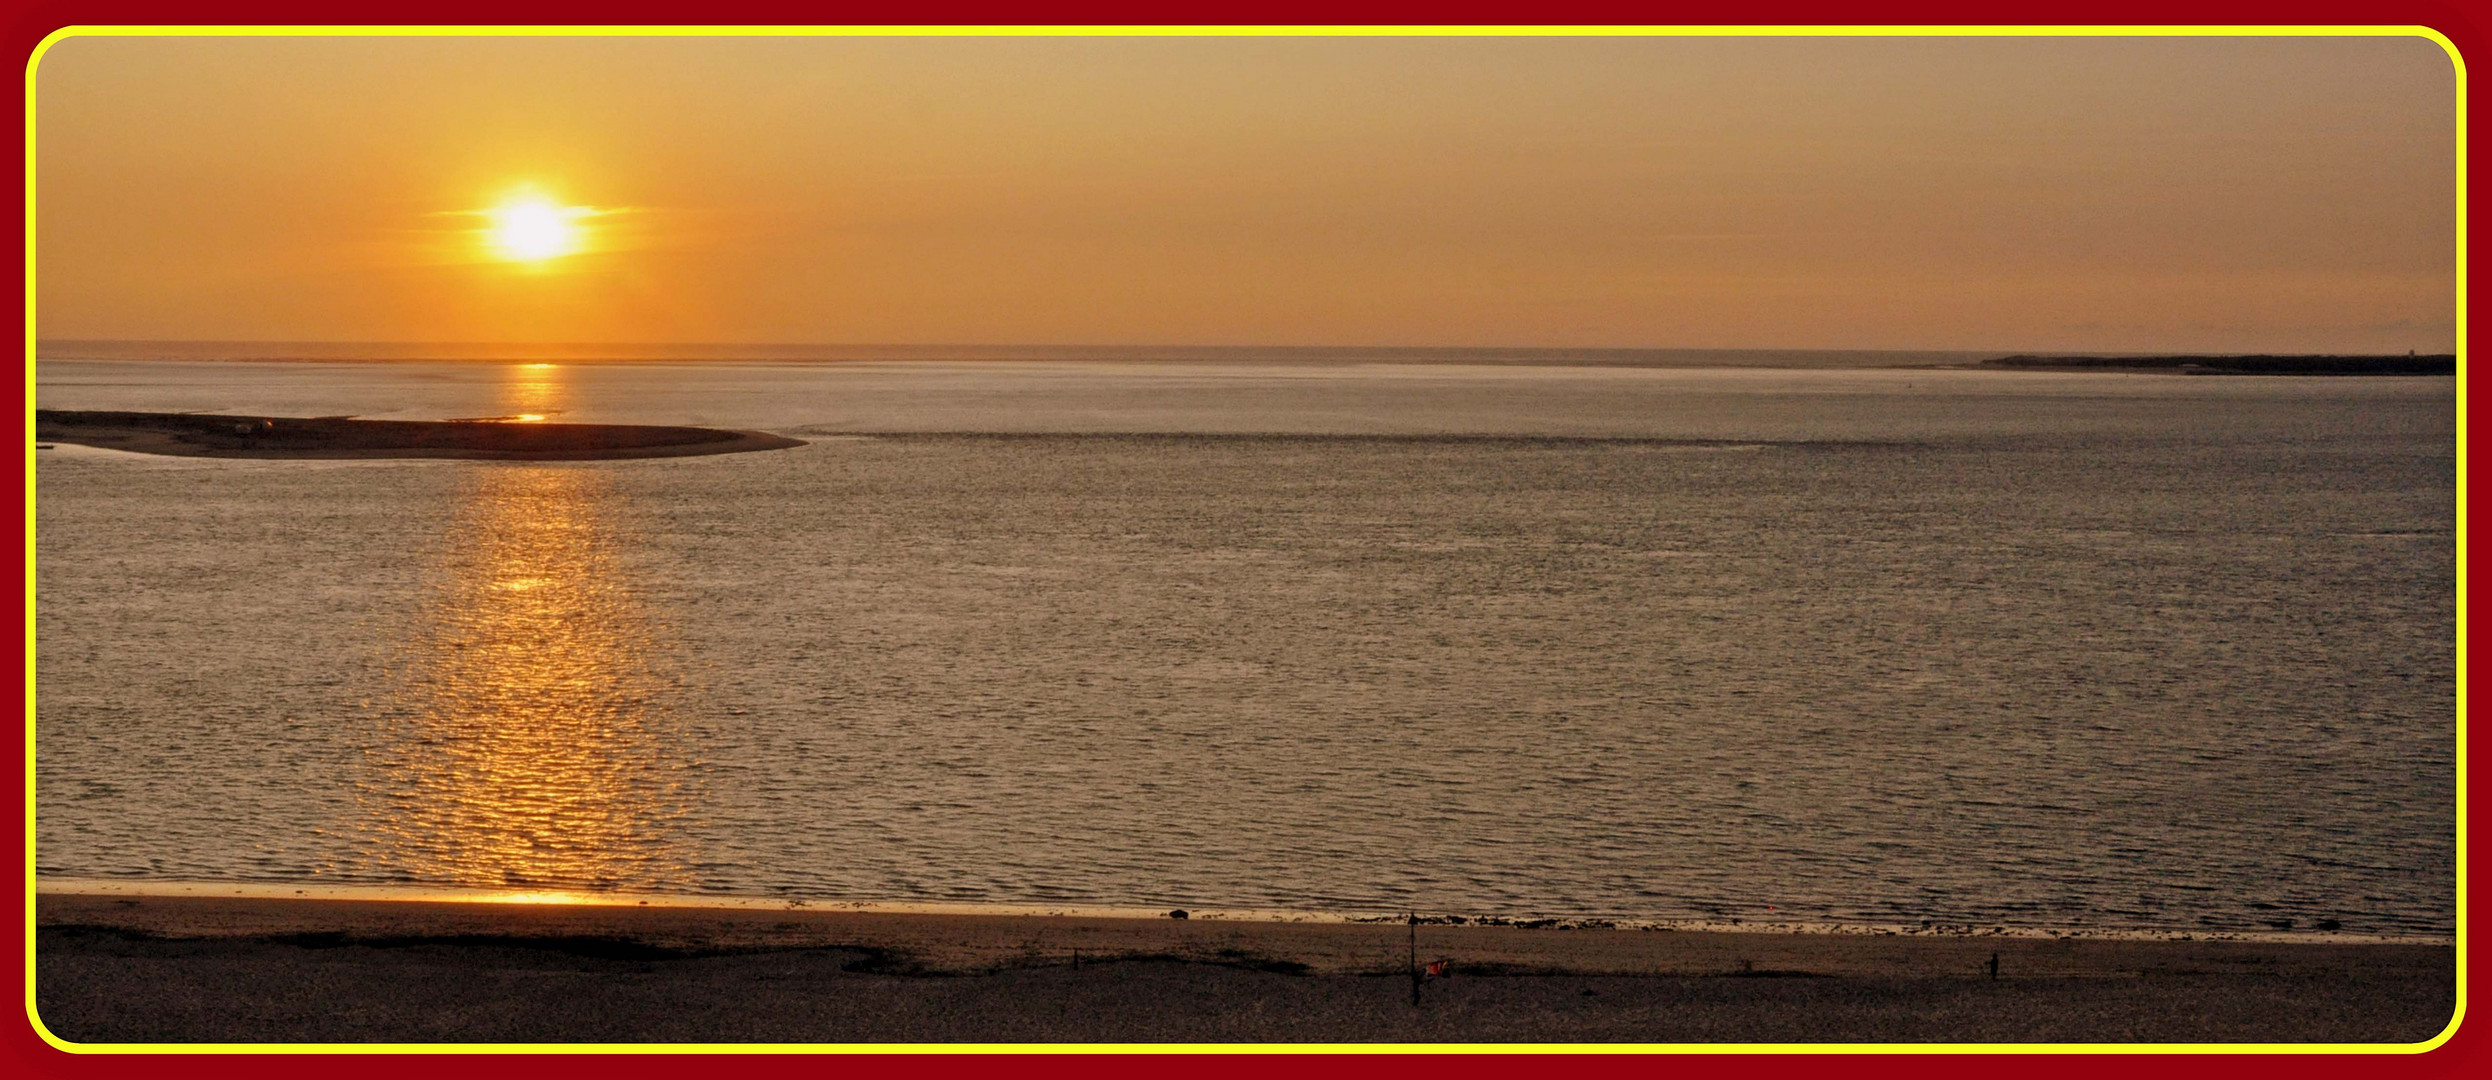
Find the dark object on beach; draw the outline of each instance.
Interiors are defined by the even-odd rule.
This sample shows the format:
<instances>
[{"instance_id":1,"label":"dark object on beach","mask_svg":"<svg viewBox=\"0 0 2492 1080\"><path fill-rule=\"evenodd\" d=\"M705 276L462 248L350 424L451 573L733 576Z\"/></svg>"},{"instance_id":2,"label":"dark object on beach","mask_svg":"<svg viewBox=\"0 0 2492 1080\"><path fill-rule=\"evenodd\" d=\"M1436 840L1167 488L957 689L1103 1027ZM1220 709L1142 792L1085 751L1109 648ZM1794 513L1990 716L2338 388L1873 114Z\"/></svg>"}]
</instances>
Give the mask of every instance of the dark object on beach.
<instances>
[{"instance_id":1,"label":"dark object on beach","mask_svg":"<svg viewBox=\"0 0 2492 1080\"><path fill-rule=\"evenodd\" d=\"M122 450L181 456L272 458L459 458L533 460L576 460L697 455L788 448L804 442L763 433L677 426L361 420L341 417L297 418L172 413L36 410L37 437Z\"/></svg>"},{"instance_id":2,"label":"dark object on beach","mask_svg":"<svg viewBox=\"0 0 2492 1080\"><path fill-rule=\"evenodd\" d=\"M2342 925L2339 920L2331 918L2319 920L2314 927L2321 931L2336 931L2341 929Z\"/></svg>"},{"instance_id":3,"label":"dark object on beach","mask_svg":"<svg viewBox=\"0 0 2492 1080\"><path fill-rule=\"evenodd\" d=\"M1168 913L1168 918L1179 920L1184 920L1189 918L1189 912L1184 909L1175 909Z\"/></svg>"},{"instance_id":4,"label":"dark object on beach","mask_svg":"<svg viewBox=\"0 0 2492 1080\"><path fill-rule=\"evenodd\" d=\"M2000 958L1998 952L1993 952L1990 957L1988 963L1988 971L1990 979L1995 980L1999 977Z\"/></svg>"},{"instance_id":5,"label":"dark object on beach","mask_svg":"<svg viewBox=\"0 0 2492 1080\"><path fill-rule=\"evenodd\" d=\"M1986 360L1982 366L2050 370L2147 371L2210 375L2385 375L2454 376L2457 362L2454 354L2384 356L2296 355L2260 355L2080 356L2048 356L2018 355Z\"/></svg>"},{"instance_id":6,"label":"dark object on beach","mask_svg":"<svg viewBox=\"0 0 2492 1080\"><path fill-rule=\"evenodd\" d=\"M1420 921L1414 910L1409 916L1409 972L1411 984L1412 1003L1415 1008L1421 1001L1420 989L1421 977L1416 958L1416 929Z\"/></svg>"}]
</instances>

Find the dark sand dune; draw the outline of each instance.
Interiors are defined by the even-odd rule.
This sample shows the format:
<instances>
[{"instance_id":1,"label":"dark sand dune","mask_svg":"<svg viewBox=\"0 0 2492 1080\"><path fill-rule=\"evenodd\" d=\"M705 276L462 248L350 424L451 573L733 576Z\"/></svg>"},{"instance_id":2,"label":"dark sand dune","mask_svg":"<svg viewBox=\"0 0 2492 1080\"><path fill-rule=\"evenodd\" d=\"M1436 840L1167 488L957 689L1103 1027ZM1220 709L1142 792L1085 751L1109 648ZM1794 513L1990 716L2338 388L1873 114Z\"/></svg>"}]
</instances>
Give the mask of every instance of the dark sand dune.
<instances>
[{"instance_id":1,"label":"dark sand dune","mask_svg":"<svg viewBox=\"0 0 2492 1080\"><path fill-rule=\"evenodd\" d=\"M803 441L757 432L671 426L570 424L500 421L380 421L337 417L296 418L206 414L37 410L36 439L164 455L262 459L447 458L530 460L582 460L703 455L787 448L804 445Z\"/></svg>"},{"instance_id":2,"label":"dark sand dune","mask_svg":"<svg viewBox=\"0 0 2492 1080\"><path fill-rule=\"evenodd\" d=\"M1427 981L1413 1004L1407 927L1367 924L46 895L38 903L36 1007L55 1036L81 1042L1497 1042L1752 1043L1817 1042L2412 1043L2436 1037L2454 1010L2454 951L2446 945L1965 938L1421 926L1420 958L1449 960L1449 977Z\"/></svg>"}]
</instances>

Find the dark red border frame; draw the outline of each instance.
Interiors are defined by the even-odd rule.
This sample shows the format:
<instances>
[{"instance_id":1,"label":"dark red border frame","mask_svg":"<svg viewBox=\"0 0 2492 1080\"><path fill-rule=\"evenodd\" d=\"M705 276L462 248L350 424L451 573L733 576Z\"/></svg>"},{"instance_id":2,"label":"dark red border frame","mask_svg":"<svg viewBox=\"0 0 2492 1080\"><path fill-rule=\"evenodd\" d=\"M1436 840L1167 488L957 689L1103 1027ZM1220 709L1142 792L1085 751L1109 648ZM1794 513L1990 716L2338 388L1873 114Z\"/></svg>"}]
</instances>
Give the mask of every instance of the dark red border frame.
<instances>
[{"instance_id":1,"label":"dark red border frame","mask_svg":"<svg viewBox=\"0 0 2492 1080\"><path fill-rule=\"evenodd\" d=\"M23 146L23 64L45 35L76 24L1139 24L1802 24L1835 25L2324 24L2423 25L2448 37L2468 62L2492 57L2486 17L2456 2L2351 4L2293 0L2124 0L2022 4L1960 0L1867 4L1796 0L1751 5L1630 2L1626 0L1439 0L1197 0L1072 0L1020 4L980 0L797 3L790 0L719 0L699 5L669 5L640 0L388 0L367 4L290 0L193 3L153 0L0 0L0 51L12 59L15 145ZM2439 1049L2420 1055L2137 1055L1577 1056L1523 1060L1504 1056L1185 1057L1114 1055L996 1057L649 1056L71 1055L52 1048L21 1018L0 1022L0 1071L34 1077L101 1078L207 1074L285 1080L433 1078L446 1071L522 1074L580 1070L625 1077L728 1071L746 1075L805 1075L828 1071L1128 1074L1181 1072L1191 1077L1265 1075L1277 1071L1378 1074L1414 1069L1431 1075L1559 1070L1572 1075L1648 1075L1666 1070L1739 1075L1949 1076L2090 1077L2114 1071L2134 1076L2175 1075L2452 1077L2485 1074L2492 1066L2492 1022L2477 1016ZM14 809L4 846L10 867L26 865L24 820ZM10 986L25 967L21 920L7 929ZM2469 204L2492 207L2491 190L2469 153ZM2482 115L2489 68L2472 72L2466 112ZM23 206L23 159L7 180L12 207ZM17 768L7 786L15 808L26 804L24 771ZM12 252L24 250L23 216L11 210ZM2491 819L2478 799L2467 823L2476 836ZM7 277L23 297L23 263L12 253ZM12 701L23 701L22 667L11 664ZM2492 393L2469 388L2470 412L2492 403ZM11 612L24 611L23 577L14 577ZM14 380L10 394L20 418L31 405ZM12 469L9 484L24 506L23 477ZM2474 926L2484 906L2479 893L2466 907ZM22 618L10 616L11 636L23 638Z\"/></svg>"}]
</instances>

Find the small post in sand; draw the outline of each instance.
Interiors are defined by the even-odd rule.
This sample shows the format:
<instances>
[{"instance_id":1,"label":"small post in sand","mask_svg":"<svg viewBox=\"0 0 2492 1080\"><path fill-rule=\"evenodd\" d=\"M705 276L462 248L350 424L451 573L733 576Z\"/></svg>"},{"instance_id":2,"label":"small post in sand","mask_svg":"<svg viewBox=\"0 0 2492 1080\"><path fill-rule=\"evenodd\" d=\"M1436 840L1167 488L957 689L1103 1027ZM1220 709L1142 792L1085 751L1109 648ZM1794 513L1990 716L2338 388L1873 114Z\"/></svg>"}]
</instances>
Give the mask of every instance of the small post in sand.
<instances>
[{"instance_id":1,"label":"small post in sand","mask_svg":"<svg viewBox=\"0 0 2492 1080\"><path fill-rule=\"evenodd\" d=\"M1412 1001L1414 1008L1420 1004L1421 982L1420 974L1416 959L1416 929L1418 922L1414 909L1409 915L1409 957L1408 961Z\"/></svg>"}]
</instances>

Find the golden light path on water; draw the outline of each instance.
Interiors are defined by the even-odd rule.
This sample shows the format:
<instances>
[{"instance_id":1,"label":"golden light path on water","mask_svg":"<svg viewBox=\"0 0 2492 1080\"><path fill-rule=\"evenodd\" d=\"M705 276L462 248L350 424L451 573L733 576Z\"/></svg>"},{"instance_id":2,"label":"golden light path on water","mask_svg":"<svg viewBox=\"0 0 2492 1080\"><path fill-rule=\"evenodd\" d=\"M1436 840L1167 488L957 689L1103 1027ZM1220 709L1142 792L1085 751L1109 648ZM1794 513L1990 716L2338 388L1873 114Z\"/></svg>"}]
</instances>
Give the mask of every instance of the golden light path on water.
<instances>
[{"instance_id":1,"label":"golden light path on water","mask_svg":"<svg viewBox=\"0 0 2492 1080\"><path fill-rule=\"evenodd\" d=\"M564 385L562 379L564 369L552 363L531 363L511 366L501 395L505 417L522 422L540 422L562 412Z\"/></svg>"},{"instance_id":2,"label":"golden light path on water","mask_svg":"<svg viewBox=\"0 0 2492 1080\"><path fill-rule=\"evenodd\" d=\"M673 737L675 680L661 670L661 643L616 564L611 475L597 466L464 465L462 504L439 548L438 583L424 612L408 630L401 675L405 700L362 793L372 860L410 881L493 887L650 888L689 881L669 828L690 806L690 770ZM503 399L521 412L558 412L561 368L513 366Z\"/></svg>"}]
</instances>

